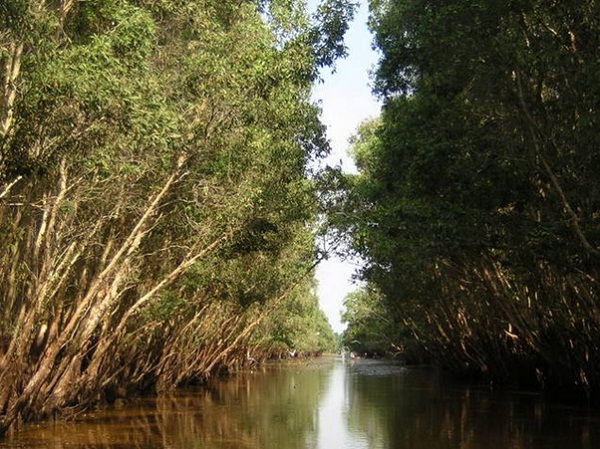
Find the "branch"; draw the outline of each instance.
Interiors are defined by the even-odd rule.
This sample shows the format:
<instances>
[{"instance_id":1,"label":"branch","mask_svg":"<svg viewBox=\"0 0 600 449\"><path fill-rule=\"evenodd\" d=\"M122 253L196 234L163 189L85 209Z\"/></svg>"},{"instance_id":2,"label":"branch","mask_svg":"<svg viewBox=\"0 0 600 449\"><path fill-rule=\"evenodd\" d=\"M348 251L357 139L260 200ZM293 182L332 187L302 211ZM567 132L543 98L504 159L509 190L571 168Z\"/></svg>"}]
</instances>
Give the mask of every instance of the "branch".
<instances>
[{"instance_id":1,"label":"branch","mask_svg":"<svg viewBox=\"0 0 600 449\"><path fill-rule=\"evenodd\" d=\"M14 185L19 182L22 178L22 175L19 175L18 177L6 186L2 192L0 192L0 199L7 195Z\"/></svg>"},{"instance_id":2,"label":"branch","mask_svg":"<svg viewBox=\"0 0 600 449\"><path fill-rule=\"evenodd\" d=\"M218 247L222 243L230 239L235 231L230 231L220 237L204 248L192 257L188 258L183 261L173 270L168 274L159 282L135 302L127 311L122 318L121 321L114 334L118 335L125 325L128 319L134 314L143 306L153 298L155 294L174 282L194 264L200 259L210 252Z\"/></svg>"},{"instance_id":3,"label":"branch","mask_svg":"<svg viewBox=\"0 0 600 449\"><path fill-rule=\"evenodd\" d=\"M550 180L551 184L556 191L561 201L563 207L569 217L568 221L577 237L584 248L587 252L597 257L600 257L600 250L591 245L580 226L580 218L571 206L557 177L549 164L544 157L539 144L540 136L543 135L537 123L528 110L524 97L520 74L515 71L515 77L518 94L518 99L523 113L526 119L527 126L533 142L536 154L544 171ZM553 147L557 147L556 143L552 141Z\"/></svg>"},{"instance_id":4,"label":"branch","mask_svg":"<svg viewBox=\"0 0 600 449\"><path fill-rule=\"evenodd\" d=\"M11 43L10 53L5 65L5 76L3 82L3 90L2 107L0 127L0 135L6 136L12 124L14 101L17 93L16 82L19 76L21 65L21 58L23 50L23 43Z\"/></svg>"}]
</instances>

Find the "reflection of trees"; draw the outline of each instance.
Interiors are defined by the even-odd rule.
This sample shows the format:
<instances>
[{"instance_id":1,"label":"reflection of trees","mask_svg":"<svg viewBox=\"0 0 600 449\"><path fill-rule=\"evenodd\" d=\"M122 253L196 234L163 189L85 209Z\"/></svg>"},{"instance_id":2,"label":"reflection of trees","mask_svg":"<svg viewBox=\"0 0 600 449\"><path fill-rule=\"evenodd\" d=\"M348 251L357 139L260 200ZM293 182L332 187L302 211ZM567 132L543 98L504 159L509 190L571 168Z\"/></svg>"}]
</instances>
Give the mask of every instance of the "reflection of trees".
<instances>
[{"instance_id":1,"label":"reflection of trees","mask_svg":"<svg viewBox=\"0 0 600 449\"><path fill-rule=\"evenodd\" d=\"M494 448L528 449L542 447L558 447L581 448L600 447L600 430L587 419L577 419L574 410L560 409L546 405L535 396L492 393L485 389L457 388L445 387L429 373L412 372L408 375L384 376L365 373L350 377L349 390L351 412L348 417L348 425L353 431L369 438L370 448L431 449L471 449Z\"/></svg>"},{"instance_id":2,"label":"reflection of trees","mask_svg":"<svg viewBox=\"0 0 600 449\"><path fill-rule=\"evenodd\" d=\"M159 406L164 410L162 424L168 427L163 433L171 436L170 447L184 448L197 447L276 448L304 448L307 434L315 428L315 412L318 406L319 391L326 387L328 369L311 369L303 365L300 369L286 369L265 375L261 373L238 376L216 382L204 391L201 396L186 396L187 403L182 403L180 398L165 398L164 403L169 402L172 406ZM181 410L182 406L195 413L187 413L193 421L189 425L178 417L174 410Z\"/></svg>"},{"instance_id":3,"label":"reflection of trees","mask_svg":"<svg viewBox=\"0 0 600 449\"><path fill-rule=\"evenodd\" d=\"M356 365L350 367L350 373L348 381L348 393L350 404L350 412L348 416L348 426L351 431L368 439L370 448L392 448L399 447L404 441L396 437L405 433L402 430L404 426L419 425L418 421L408 425L411 415L419 416L425 412L425 406L439 395L438 383L432 377L432 373L428 372L418 378L402 375L398 373L380 372L382 368L374 364L370 366L369 362L360 362ZM422 429L410 429L416 433ZM410 381L416 381L410 386Z\"/></svg>"},{"instance_id":4,"label":"reflection of trees","mask_svg":"<svg viewBox=\"0 0 600 449\"><path fill-rule=\"evenodd\" d=\"M310 449L316 433L333 429L319 429L318 418L320 403L333 386L332 365L318 366L308 362L283 368L267 367L261 371L218 380L201 389L132 402L125 407L81 416L73 423L31 427L18 434L13 447L43 447L49 449L83 448L90 449L283 449ZM600 427L585 416L577 417L575 409L550 407L534 396L493 393L484 389L456 388L444 384L433 372L413 370L407 374L384 371L385 365L361 361L350 367L344 378L345 396L348 402L347 414L342 410L349 432L366 443L362 446L372 449L487 449L506 448L517 449L556 448L579 449L600 447ZM7 441L1 447L11 447Z\"/></svg>"},{"instance_id":5,"label":"reflection of trees","mask_svg":"<svg viewBox=\"0 0 600 449\"><path fill-rule=\"evenodd\" d=\"M244 374L226 379L219 379L200 390L184 392L136 402L120 410L114 409L84 416L74 422L64 424L32 427L18 435L19 439L14 441L15 447L34 446L36 442L49 449L61 449L69 447L103 449L167 448L172 449L221 448L252 449L306 448L306 439L314 430L320 392L327 389L330 366L317 366L308 362L295 368L283 369L268 367L261 372Z\"/></svg>"}]
</instances>

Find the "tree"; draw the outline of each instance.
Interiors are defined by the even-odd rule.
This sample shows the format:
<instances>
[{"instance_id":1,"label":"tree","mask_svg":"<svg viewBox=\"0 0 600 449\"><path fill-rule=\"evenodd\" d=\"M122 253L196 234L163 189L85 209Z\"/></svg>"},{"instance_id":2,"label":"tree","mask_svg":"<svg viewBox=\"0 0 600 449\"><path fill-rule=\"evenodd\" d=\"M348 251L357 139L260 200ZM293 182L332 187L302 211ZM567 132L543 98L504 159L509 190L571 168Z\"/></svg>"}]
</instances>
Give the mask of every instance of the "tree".
<instances>
[{"instance_id":1,"label":"tree","mask_svg":"<svg viewBox=\"0 0 600 449\"><path fill-rule=\"evenodd\" d=\"M287 2L217 2L210 0L155 2L101 0L50 2L11 0L0 5L0 54L3 85L0 116L0 244L9 250L0 255L1 307L0 435L19 419L30 420L87 407L102 398L108 399L132 392L173 388L182 383L197 381L243 360L263 322L293 295L314 267L313 241L305 235L316 211L315 189L308 177L308 162L328 151L317 109L310 101L310 85L318 75L318 68L333 61L324 57L328 45L338 55L344 16L350 12L335 1L336 36L308 19L300 6Z\"/></svg>"},{"instance_id":2,"label":"tree","mask_svg":"<svg viewBox=\"0 0 600 449\"><path fill-rule=\"evenodd\" d=\"M596 160L595 104L589 94L596 89L597 7L591 1L561 6L542 0L519 5L515 2L390 0L372 2L372 25L382 57L376 72L376 91L385 99L380 123L363 125L353 147L362 174L342 182L349 192L341 203L337 226L352 233L352 247L368 261L361 276L384 296L387 311L400 328L411 330L402 338L425 349L433 359L458 373L546 386L567 385L584 394L594 394L599 369L589 360L599 328L592 299L597 286L598 198L589 164Z\"/></svg>"}]
</instances>

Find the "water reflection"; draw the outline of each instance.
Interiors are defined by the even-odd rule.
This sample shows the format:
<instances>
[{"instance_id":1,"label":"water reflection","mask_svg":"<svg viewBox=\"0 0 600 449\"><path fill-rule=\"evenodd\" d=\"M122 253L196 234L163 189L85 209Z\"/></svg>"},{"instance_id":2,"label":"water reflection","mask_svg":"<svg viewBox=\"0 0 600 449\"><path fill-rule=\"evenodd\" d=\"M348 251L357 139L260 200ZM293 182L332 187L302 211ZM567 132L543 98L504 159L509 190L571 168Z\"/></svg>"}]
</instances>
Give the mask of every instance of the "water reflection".
<instances>
[{"instance_id":1,"label":"water reflection","mask_svg":"<svg viewBox=\"0 0 600 449\"><path fill-rule=\"evenodd\" d=\"M328 388L321 399L318 408L318 426L307 447L328 448L342 447L355 449L369 448L369 441L363 437L362 432L358 432L348 426L351 414L350 392L345 365L337 364L332 367L329 374Z\"/></svg>"},{"instance_id":2,"label":"water reflection","mask_svg":"<svg viewBox=\"0 0 600 449\"><path fill-rule=\"evenodd\" d=\"M600 414L579 408L550 406L535 396L492 392L485 389L459 387L445 384L434 371L422 369L406 369L396 365L370 361L346 362L332 359L266 367L259 371L215 382L205 389L131 402L114 409L81 416L75 422L30 426L0 444L4 448L104 448L117 449L134 448L191 449L200 448L259 449L486 449L490 448L529 449L553 448L588 449L600 447Z\"/></svg>"}]
</instances>

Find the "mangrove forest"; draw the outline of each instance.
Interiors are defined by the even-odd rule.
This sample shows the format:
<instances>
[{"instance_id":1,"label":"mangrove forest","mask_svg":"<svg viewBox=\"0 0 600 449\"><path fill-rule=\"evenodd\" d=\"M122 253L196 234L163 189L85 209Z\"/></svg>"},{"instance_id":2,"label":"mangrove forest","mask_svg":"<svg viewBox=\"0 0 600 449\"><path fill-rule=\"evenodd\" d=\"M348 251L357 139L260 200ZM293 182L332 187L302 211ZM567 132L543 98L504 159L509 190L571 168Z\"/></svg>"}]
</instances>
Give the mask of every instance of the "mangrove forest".
<instances>
[{"instance_id":1,"label":"mangrove forest","mask_svg":"<svg viewBox=\"0 0 600 449\"><path fill-rule=\"evenodd\" d=\"M345 51L342 38L354 8L340 0L325 1L309 16L304 4L291 1L201 0L8 0L0 3L0 287L0 435L18 423L50 417L67 417L98 403L145 392L158 392L201 381L211 374L293 351L318 352L333 348L335 336L317 302L313 270L320 257L314 249L319 205L312 169L314 161L330 150L316 105L310 99L313 81Z\"/></svg>"},{"instance_id":2,"label":"mangrove forest","mask_svg":"<svg viewBox=\"0 0 600 449\"><path fill-rule=\"evenodd\" d=\"M351 250L365 261L362 288L347 298L345 343L361 351L399 354L412 361L432 361L459 376L492 383L546 390L549 394L599 400L600 391L600 6L596 1L512 0L371 0L371 24L380 58L374 73L374 90L384 103L381 116L363 123L352 139L351 150L360 171L357 175L330 174L339 187L329 195L330 219Z\"/></svg>"},{"instance_id":3,"label":"mangrove forest","mask_svg":"<svg viewBox=\"0 0 600 449\"><path fill-rule=\"evenodd\" d=\"M363 122L348 145L359 172L352 174L319 163L331 149L312 88L346 51L343 38L357 6L349 0L323 0L312 10L301 0L2 0L0 14L0 437L21 424L49 418L68 418L97 405L147 393L162 393L271 358L336 351L336 337L318 303L314 270L327 254L318 243L331 238L336 250L361 259L360 288L347 297L342 345L356 352L400 357L407 363L430 363L463 378L597 401L600 395L600 7L595 0L370 0L370 26L380 59L372 74L373 91L383 103L380 116Z\"/></svg>"}]
</instances>

